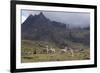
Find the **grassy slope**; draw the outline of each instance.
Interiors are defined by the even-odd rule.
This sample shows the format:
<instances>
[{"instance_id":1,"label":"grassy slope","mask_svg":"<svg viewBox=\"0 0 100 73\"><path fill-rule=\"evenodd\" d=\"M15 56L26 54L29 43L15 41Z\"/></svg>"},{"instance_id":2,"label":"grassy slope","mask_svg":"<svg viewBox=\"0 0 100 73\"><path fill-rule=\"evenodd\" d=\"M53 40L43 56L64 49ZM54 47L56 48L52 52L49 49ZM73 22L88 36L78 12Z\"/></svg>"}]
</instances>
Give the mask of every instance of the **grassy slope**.
<instances>
[{"instance_id":1,"label":"grassy slope","mask_svg":"<svg viewBox=\"0 0 100 73\"><path fill-rule=\"evenodd\" d=\"M23 40L22 42L22 46L21 51L27 50L28 51L34 51L36 48L37 54L34 54L26 56L21 56L21 59L22 63L33 62L37 62L52 61L58 61L73 60L84 60L89 59L90 56L89 53L90 50L88 49L84 49L84 51L80 52L82 51L78 51L78 49L75 49L74 52L74 56L72 57L70 53L71 52L65 53L60 53L60 49L55 46L55 44L51 43L44 42L46 43L44 43L40 41L41 42L34 41L36 42L34 42L27 40ZM49 44L49 46L53 45L51 46L56 49L56 53L54 54L41 54L39 53L46 44ZM81 44L77 43L75 43L77 44L73 43L73 47L79 47L79 48L81 47L84 48L82 47L87 48Z\"/></svg>"}]
</instances>

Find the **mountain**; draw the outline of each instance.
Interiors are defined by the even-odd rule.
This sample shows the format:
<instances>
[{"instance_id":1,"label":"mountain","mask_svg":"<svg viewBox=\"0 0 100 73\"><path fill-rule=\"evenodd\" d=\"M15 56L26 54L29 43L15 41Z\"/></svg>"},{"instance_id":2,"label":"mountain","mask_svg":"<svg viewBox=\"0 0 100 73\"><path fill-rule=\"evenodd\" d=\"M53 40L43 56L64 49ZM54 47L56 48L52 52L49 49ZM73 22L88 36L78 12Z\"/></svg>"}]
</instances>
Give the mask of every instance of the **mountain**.
<instances>
[{"instance_id":1,"label":"mountain","mask_svg":"<svg viewBox=\"0 0 100 73\"><path fill-rule=\"evenodd\" d=\"M80 43L84 44L89 45L89 41L90 37L89 34L89 30L85 29L78 29L80 28L74 29L70 29L68 24L65 24L60 22L52 21L49 19L41 12L40 14L36 15L32 16L34 15L29 15L29 16L21 25L21 36L22 40L26 40L37 41L41 41L55 43L57 45L64 45L70 43L72 44L72 42L76 43ZM87 44L85 43L88 42Z\"/></svg>"},{"instance_id":2,"label":"mountain","mask_svg":"<svg viewBox=\"0 0 100 73\"><path fill-rule=\"evenodd\" d=\"M58 22L49 20L46 16L45 18L45 15L41 12L40 14L36 15L32 16L34 15L29 15L29 16L21 26L22 38L23 39L33 40L40 41L55 42L58 40L60 40L60 41L65 39L62 39L66 36L64 36L66 29L66 24L65 24Z\"/></svg>"}]
</instances>

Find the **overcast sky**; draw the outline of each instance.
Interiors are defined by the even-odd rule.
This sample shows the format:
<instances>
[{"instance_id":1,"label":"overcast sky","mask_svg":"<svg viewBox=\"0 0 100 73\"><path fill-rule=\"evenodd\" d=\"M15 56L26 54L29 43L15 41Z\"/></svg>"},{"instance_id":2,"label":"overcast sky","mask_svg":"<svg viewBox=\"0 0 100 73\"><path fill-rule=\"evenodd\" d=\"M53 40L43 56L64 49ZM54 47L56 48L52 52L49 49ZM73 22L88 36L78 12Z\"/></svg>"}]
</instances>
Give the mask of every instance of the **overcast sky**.
<instances>
[{"instance_id":1,"label":"overcast sky","mask_svg":"<svg viewBox=\"0 0 100 73\"><path fill-rule=\"evenodd\" d=\"M44 12L43 13L45 16L46 17L53 21L61 22L66 24L70 24L72 26L89 26L90 22L90 14L85 12L86 13L80 12L82 13L78 12L61 12L47 11L39 11L27 10L23 10L21 11L22 19L22 24L31 13L34 17L35 13L37 16L40 12Z\"/></svg>"}]
</instances>

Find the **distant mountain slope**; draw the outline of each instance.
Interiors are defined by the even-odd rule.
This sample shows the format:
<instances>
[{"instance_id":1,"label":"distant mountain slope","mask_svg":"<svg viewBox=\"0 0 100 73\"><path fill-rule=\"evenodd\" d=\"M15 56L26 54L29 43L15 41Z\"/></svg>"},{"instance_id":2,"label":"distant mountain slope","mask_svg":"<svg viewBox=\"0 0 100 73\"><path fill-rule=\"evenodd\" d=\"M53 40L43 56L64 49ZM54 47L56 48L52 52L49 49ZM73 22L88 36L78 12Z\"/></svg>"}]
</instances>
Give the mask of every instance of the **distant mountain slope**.
<instances>
[{"instance_id":1,"label":"distant mountain slope","mask_svg":"<svg viewBox=\"0 0 100 73\"><path fill-rule=\"evenodd\" d=\"M27 18L25 22L21 25L22 31L21 29L22 33L22 39L38 40L45 41L53 41L54 43L54 39L58 38L59 40L64 38L61 38L65 36L65 34L64 36L66 29L66 24L65 24L58 22L54 21L50 21L49 19L45 17L43 13L42 12L38 15L34 15L36 16L31 15Z\"/></svg>"},{"instance_id":2,"label":"distant mountain slope","mask_svg":"<svg viewBox=\"0 0 100 73\"><path fill-rule=\"evenodd\" d=\"M68 41L72 42L76 42L84 44L84 43L88 42L87 45L89 44L89 40L90 38L89 34L89 30L83 29L84 30L80 31L82 29L78 29L78 31L73 29L69 29L69 28L68 24L60 23L61 22L52 21L49 19L41 12L40 14L36 15L32 16L34 15L29 15L29 17L24 21L25 22L21 24L21 34L22 40L26 40L39 41L51 42L57 44L57 45L68 44ZM85 41L82 41L83 40Z\"/></svg>"}]
</instances>

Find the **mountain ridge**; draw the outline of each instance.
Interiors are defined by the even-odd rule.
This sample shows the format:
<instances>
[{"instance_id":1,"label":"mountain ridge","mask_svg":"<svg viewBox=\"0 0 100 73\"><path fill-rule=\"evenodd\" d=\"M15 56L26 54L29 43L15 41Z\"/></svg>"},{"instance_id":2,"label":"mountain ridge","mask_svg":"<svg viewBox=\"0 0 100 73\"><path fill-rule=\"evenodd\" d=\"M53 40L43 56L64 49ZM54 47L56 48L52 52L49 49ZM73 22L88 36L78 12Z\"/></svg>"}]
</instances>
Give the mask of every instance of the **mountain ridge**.
<instances>
[{"instance_id":1,"label":"mountain ridge","mask_svg":"<svg viewBox=\"0 0 100 73\"><path fill-rule=\"evenodd\" d=\"M36 15L31 15L33 14L29 15L29 16L21 25L21 36L22 40L26 40L37 41L41 41L55 43L57 45L63 45L61 44L65 45L68 44L68 41L73 42L73 41L76 42L81 43L85 43L86 41L90 42L88 40L89 39L89 35L84 28L83 31L81 28L79 29L76 28L76 30L74 29L70 29L68 24L60 23L62 22L52 21L45 16L41 11L40 14ZM82 35L82 37L78 37L80 36ZM89 31L88 29L87 31ZM78 35L77 33L78 31ZM88 39L86 40L84 39Z\"/></svg>"}]
</instances>

